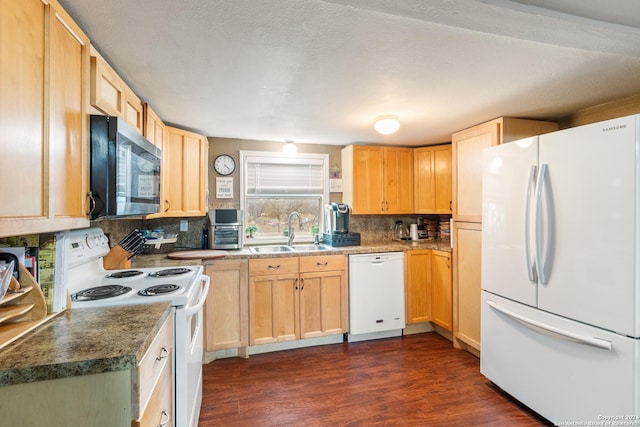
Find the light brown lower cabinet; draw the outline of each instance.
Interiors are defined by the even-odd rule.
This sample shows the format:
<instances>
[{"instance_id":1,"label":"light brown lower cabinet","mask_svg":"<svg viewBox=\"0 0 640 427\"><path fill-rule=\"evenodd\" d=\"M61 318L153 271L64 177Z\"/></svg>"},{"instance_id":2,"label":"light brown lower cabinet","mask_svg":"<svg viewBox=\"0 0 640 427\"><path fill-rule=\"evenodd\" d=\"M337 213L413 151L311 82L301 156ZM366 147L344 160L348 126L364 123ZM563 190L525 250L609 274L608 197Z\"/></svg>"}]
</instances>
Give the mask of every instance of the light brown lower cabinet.
<instances>
[{"instance_id":1,"label":"light brown lower cabinet","mask_svg":"<svg viewBox=\"0 0 640 427\"><path fill-rule=\"evenodd\" d=\"M448 252L433 250L431 253L431 277L432 299L432 322L451 332L453 323L452 308L452 275L451 254Z\"/></svg>"},{"instance_id":2,"label":"light brown lower cabinet","mask_svg":"<svg viewBox=\"0 0 640 427\"><path fill-rule=\"evenodd\" d=\"M204 263L205 273L211 279L209 295L206 301L204 310L205 324L205 351L210 352L219 350L244 347L248 345L248 263L246 259L239 259L235 260L212 260Z\"/></svg>"},{"instance_id":3,"label":"light brown lower cabinet","mask_svg":"<svg viewBox=\"0 0 640 427\"><path fill-rule=\"evenodd\" d=\"M447 330L452 331L452 283L451 254L444 251L424 249L408 251L405 255L405 267L406 275L405 286L406 320L407 324L420 323L430 321Z\"/></svg>"},{"instance_id":4,"label":"light brown lower cabinet","mask_svg":"<svg viewBox=\"0 0 640 427\"><path fill-rule=\"evenodd\" d=\"M143 357L134 368L97 374L76 376L52 380L18 384L0 387L0 399L2 403L2 425L17 426L86 427L109 427L118 426L149 427L161 425L171 425L173 396L172 391L172 353L165 350L172 348L172 330L173 322L171 314L162 326Z\"/></svg>"},{"instance_id":5,"label":"light brown lower cabinet","mask_svg":"<svg viewBox=\"0 0 640 427\"><path fill-rule=\"evenodd\" d=\"M411 324L431 321L432 317L432 313L431 261L431 250L426 249L420 250L413 250L405 252L405 301L406 323Z\"/></svg>"},{"instance_id":6,"label":"light brown lower cabinet","mask_svg":"<svg viewBox=\"0 0 640 427\"><path fill-rule=\"evenodd\" d=\"M454 286L454 347L475 350L470 352L477 354L480 350L481 266L481 223L454 222L454 246L453 250L454 270L453 274Z\"/></svg>"},{"instance_id":7,"label":"light brown lower cabinet","mask_svg":"<svg viewBox=\"0 0 640 427\"><path fill-rule=\"evenodd\" d=\"M249 345L274 343L343 333L347 331L347 295L345 265L345 255L330 255L326 256L249 259Z\"/></svg>"}]
</instances>

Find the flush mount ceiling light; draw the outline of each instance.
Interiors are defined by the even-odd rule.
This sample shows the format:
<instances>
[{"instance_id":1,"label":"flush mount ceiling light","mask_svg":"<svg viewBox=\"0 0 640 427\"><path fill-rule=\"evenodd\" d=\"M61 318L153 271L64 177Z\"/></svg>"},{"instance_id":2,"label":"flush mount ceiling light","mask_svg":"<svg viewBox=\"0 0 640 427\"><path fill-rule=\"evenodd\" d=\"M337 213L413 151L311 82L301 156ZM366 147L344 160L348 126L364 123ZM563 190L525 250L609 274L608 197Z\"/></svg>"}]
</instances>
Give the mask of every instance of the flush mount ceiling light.
<instances>
[{"instance_id":1,"label":"flush mount ceiling light","mask_svg":"<svg viewBox=\"0 0 640 427\"><path fill-rule=\"evenodd\" d=\"M400 125L397 117L392 115L387 115L383 116L377 117L375 122L374 127L377 132L381 134L388 135L395 133L399 129Z\"/></svg>"},{"instance_id":2,"label":"flush mount ceiling light","mask_svg":"<svg viewBox=\"0 0 640 427\"><path fill-rule=\"evenodd\" d=\"M297 151L297 146L296 146L294 141L292 140L285 140L286 144L282 147L282 151L287 154L295 154Z\"/></svg>"}]
</instances>

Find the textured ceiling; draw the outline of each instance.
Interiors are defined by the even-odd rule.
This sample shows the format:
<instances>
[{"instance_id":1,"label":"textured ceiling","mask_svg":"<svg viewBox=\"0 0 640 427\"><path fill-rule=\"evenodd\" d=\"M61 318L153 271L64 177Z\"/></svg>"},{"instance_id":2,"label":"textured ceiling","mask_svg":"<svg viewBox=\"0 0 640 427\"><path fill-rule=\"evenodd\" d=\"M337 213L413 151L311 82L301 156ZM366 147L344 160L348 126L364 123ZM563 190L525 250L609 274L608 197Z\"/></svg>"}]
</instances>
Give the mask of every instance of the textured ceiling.
<instances>
[{"instance_id":1,"label":"textured ceiling","mask_svg":"<svg viewBox=\"0 0 640 427\"><path fill-rule=\"evenodd\" d=\"M453 132L499 116L558 118L581 108L640 93L640 3L636 0L568 0L561 2L550 0L513 1L505 0L145 0L59 0L86 32L93 44L142 99L150 104L165 122L188 128L209 136L277 141L289 139L304 143L347 144L355 142L419 145L448 141ZM395 113L401 120L401 129L393 136L378 136L371 127L376 116Z\"/></svg>"}]
</instances>

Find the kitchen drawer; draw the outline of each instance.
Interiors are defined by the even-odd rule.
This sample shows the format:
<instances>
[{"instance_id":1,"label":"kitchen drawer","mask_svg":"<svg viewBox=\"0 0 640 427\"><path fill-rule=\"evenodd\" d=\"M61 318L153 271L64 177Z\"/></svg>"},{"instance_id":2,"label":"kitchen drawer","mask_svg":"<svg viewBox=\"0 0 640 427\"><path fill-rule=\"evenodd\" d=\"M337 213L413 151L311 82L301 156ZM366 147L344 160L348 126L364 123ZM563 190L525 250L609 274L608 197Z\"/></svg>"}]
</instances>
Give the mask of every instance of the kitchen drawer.
<instances>
[{"instance_id":1,"label":"kitchen drawer","mask_svg":"<svg viewBox=\"0 0 640 427\"><path fill-rule=\"evenodd\" d=\"M280 258L272 258L250 259L249 262L249 276L261 275L298 273L299 257L282 257Z\"/></svg>"},{"instance_id":2,"label":"kitchen drawer","mask_svg":"<svg viewBox=\"0 0 640 427\"><path fill-rule=\"evenodd\" d=\"M139 419L132 422L132 427L149 427L164 426L171 427L172 411L172 374L171 363L165 363L156 386L152 391L148 404Z\"/></svg>"},{"instance_id":3,"label":"kitchen drawer","mask_svg":"<svg viewBox=\"0 0 640 427\"><path fill-rule=\"evenodd\" d=\"M145 409L160 375L167 364L170 372L172 353L172 316L169 316L166 320L138 365L133 379L134 385L133 394L138 396L137 402L139 406L137 414L143 413Z\"/></svg>"},{"instance_id":4,"label":"kitchen drawer","mask_svg":"<svg viewBox=\"0 0 640 427\"><path fill-rule=\"evenodd\" d=\"M299 272L317 272L326 271L345 270L345 255L327 255L325 256L314 256L300 257L299 266Z\"/></svg>"}]
</instances>

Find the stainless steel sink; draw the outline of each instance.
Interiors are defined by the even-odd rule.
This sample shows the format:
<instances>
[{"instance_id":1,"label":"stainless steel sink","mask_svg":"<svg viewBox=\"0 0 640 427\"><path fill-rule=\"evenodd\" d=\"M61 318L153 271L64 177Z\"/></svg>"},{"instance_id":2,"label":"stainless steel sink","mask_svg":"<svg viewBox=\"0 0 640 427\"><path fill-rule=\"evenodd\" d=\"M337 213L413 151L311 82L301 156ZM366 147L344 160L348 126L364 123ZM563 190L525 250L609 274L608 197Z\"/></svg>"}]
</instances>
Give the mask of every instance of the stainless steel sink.
<instances>
[{"instance_id":1,"label":"stainless steel sink","mask_svg":"<svg viewBox=\"0 0 640 427\"><path fill-rule=\"evenodd\" d=\"M283 245L276 245L272 246L253 246L249 248L252 253L258 254L273 253L292 252L293 250L291 247Z\"/></svg>"},{"instance_id":2,"label":"stainless steel sink","mask_svg":"<svg viewBox=\"0 0 640 427\"><path fill-rule=\"evenodd\" d=\"M319 245L311 244L308 244L304 245L296 245L290 246L296 251L302 251L300 252L309 251L321 251L330 250L333 248L330 246L321 244Z\"/></svg>"},{"instance_id":3,"label":"stainless steel sink","mask_svg":"<svg viewBox=\"0 0 640 427\"><path fill-rule=\"evenodd\" d=\"M257 254L270 254L288 252L302 252L321 251L325 251L333 249L331 246L321 244L317 245L313 244L301 244L292 246L282 245L252 246L249 248L252 253Z\"/></svg>"}]
</instances>

